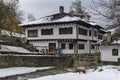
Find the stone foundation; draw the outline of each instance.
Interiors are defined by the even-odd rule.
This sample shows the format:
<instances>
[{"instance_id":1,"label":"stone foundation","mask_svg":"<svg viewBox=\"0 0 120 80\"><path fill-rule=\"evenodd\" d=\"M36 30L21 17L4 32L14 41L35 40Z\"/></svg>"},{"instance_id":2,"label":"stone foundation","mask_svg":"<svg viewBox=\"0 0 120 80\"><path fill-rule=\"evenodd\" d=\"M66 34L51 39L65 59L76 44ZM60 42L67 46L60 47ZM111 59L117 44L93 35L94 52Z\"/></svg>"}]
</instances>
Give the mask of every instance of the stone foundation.
<instances>
[{"instance_id":1,"label":"stone foundation","mask_svg":"<svg viewBox=\"0 0 120 80\"><path fill-rule=\"evenodd\" d=\"M60 67L61 65L61 67L65 66L68 67L72 67L73 65L73 59L69 57L70 58L66 57L62 57L50 56L0 56L0 68L11 67L37 67L50 66L54 66L58 67L56 66Z\"/></svg>"}]
</instances>

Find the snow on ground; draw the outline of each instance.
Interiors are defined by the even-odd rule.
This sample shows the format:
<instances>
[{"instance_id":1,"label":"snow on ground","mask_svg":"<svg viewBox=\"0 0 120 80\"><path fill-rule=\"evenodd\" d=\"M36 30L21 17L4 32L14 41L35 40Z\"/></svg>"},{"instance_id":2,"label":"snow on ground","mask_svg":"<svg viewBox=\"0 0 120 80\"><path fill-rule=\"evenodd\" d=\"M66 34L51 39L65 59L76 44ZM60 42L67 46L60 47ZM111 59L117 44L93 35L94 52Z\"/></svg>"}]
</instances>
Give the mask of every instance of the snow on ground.
<instances>
[{"instance_id":1,"label":"snow on ground","mask_svg":"<svg viewBox=\"0 0 120 80\"><path fill-rule=\"evenodd\" d=\"M38 78L32 79L28 79L31 80L120 80L120 65L119 67L113 66L106 66L102 67L103 71L99 71L100 69L100 68L95 71L91 70L93 69L88 70L86 74L82 73L78 74L80 73L75 73L71 72L62 74L52 75Z\"/></svg>"},{"instance_id":2,"label":"snow on ground","mask_svg":"<svg viewBox=\"0 0 120 80\"><path fill-rule=\"evenodd\" d=\"M12 46L2 45L1 46L2 51L9 51L14 52L25 53L29 53L31 52L21 47Z\"/></svg>"},{"instance_id":3,"label":"snow on ground","mask_svg":"<svg viewBox=\"0 0 120 80\"><path fill-rule=\"evenodd\" d=\"M52 68L55 68L53 67L15 67L11 68L6 68L0 69L0 76L1 78L15 75L24 74L28 73L35 72L38 70L44 70Z\"/></svg>"}]
</instances>

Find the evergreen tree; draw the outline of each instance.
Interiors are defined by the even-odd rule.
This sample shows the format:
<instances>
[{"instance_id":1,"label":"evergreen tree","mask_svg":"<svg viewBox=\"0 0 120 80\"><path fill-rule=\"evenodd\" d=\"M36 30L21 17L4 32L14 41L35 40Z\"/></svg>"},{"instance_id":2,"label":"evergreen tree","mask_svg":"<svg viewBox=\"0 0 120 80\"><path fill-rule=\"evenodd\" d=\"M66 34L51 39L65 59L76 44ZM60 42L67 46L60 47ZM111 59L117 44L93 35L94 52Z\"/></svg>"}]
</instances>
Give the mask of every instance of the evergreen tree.
<instances>
[{"instance_id":1,"label":"evergreen tree","mask_svg":"<svg viewBox=\"0 0 120 80\"><path fill-rule=\"evenodd\" d=\"M13 32L19 33L22 32L23 29L21 28L23 27L19 27L18 24L20 24L20 20L22 19L21 12L19 12L17 4L18 4L18 1L16 0L10 0L9 2L5 2L2 0L0 0L0 32L2 30L6 30L12 33Z\"/></svg>"}]
</instances>

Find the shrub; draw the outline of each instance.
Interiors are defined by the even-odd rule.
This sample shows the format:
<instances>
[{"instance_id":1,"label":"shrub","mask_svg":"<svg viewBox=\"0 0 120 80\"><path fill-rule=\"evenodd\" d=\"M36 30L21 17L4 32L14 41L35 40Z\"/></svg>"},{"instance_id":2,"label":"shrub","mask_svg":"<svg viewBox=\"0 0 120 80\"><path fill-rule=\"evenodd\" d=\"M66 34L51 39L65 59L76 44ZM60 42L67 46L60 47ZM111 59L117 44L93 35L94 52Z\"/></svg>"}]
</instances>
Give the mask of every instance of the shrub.
<instances>
[{"instance_id":1,"label":"shrub","mask_svg":"<svg viewBox=\"0 0 120 80\"><path fill-rule=\"evenodd\" d=\"M120 58L118 58L118 65L120 65Z\"/></svg>"},{"instance_id":2,"label":"shrub","mask_svg":"<svg viewBox=\"0 0 120 80\"><path fill-rule=\"evenodd\" d=\"M37 52L39 52L39 49L34 50Z\"/></svg>"}]
</instances>

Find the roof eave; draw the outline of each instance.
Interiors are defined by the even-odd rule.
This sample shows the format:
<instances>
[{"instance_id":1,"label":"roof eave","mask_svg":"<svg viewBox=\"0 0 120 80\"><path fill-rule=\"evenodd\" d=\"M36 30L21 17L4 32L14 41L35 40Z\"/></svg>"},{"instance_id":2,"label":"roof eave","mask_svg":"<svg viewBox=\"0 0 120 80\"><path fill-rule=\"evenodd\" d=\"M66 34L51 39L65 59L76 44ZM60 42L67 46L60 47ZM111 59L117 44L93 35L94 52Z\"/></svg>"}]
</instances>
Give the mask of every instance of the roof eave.
<instances>
[{"instance_id":1,"label":"roof eave","mask_svg":"<svg viewBox=\"0 0 120 80\"><path fill-rule=\"evenodd\" d=\"M40 26L47 25L60 24L71 23L75 23L88 27L93 27L99 29L105 29L99 26L100 25L96 26L92 25L88 23L81 20L74 20L76 21L71 21L59 22L46 23L33 24L23 25L20 26L25 27Z\"/></svg>"}]
</instances>

